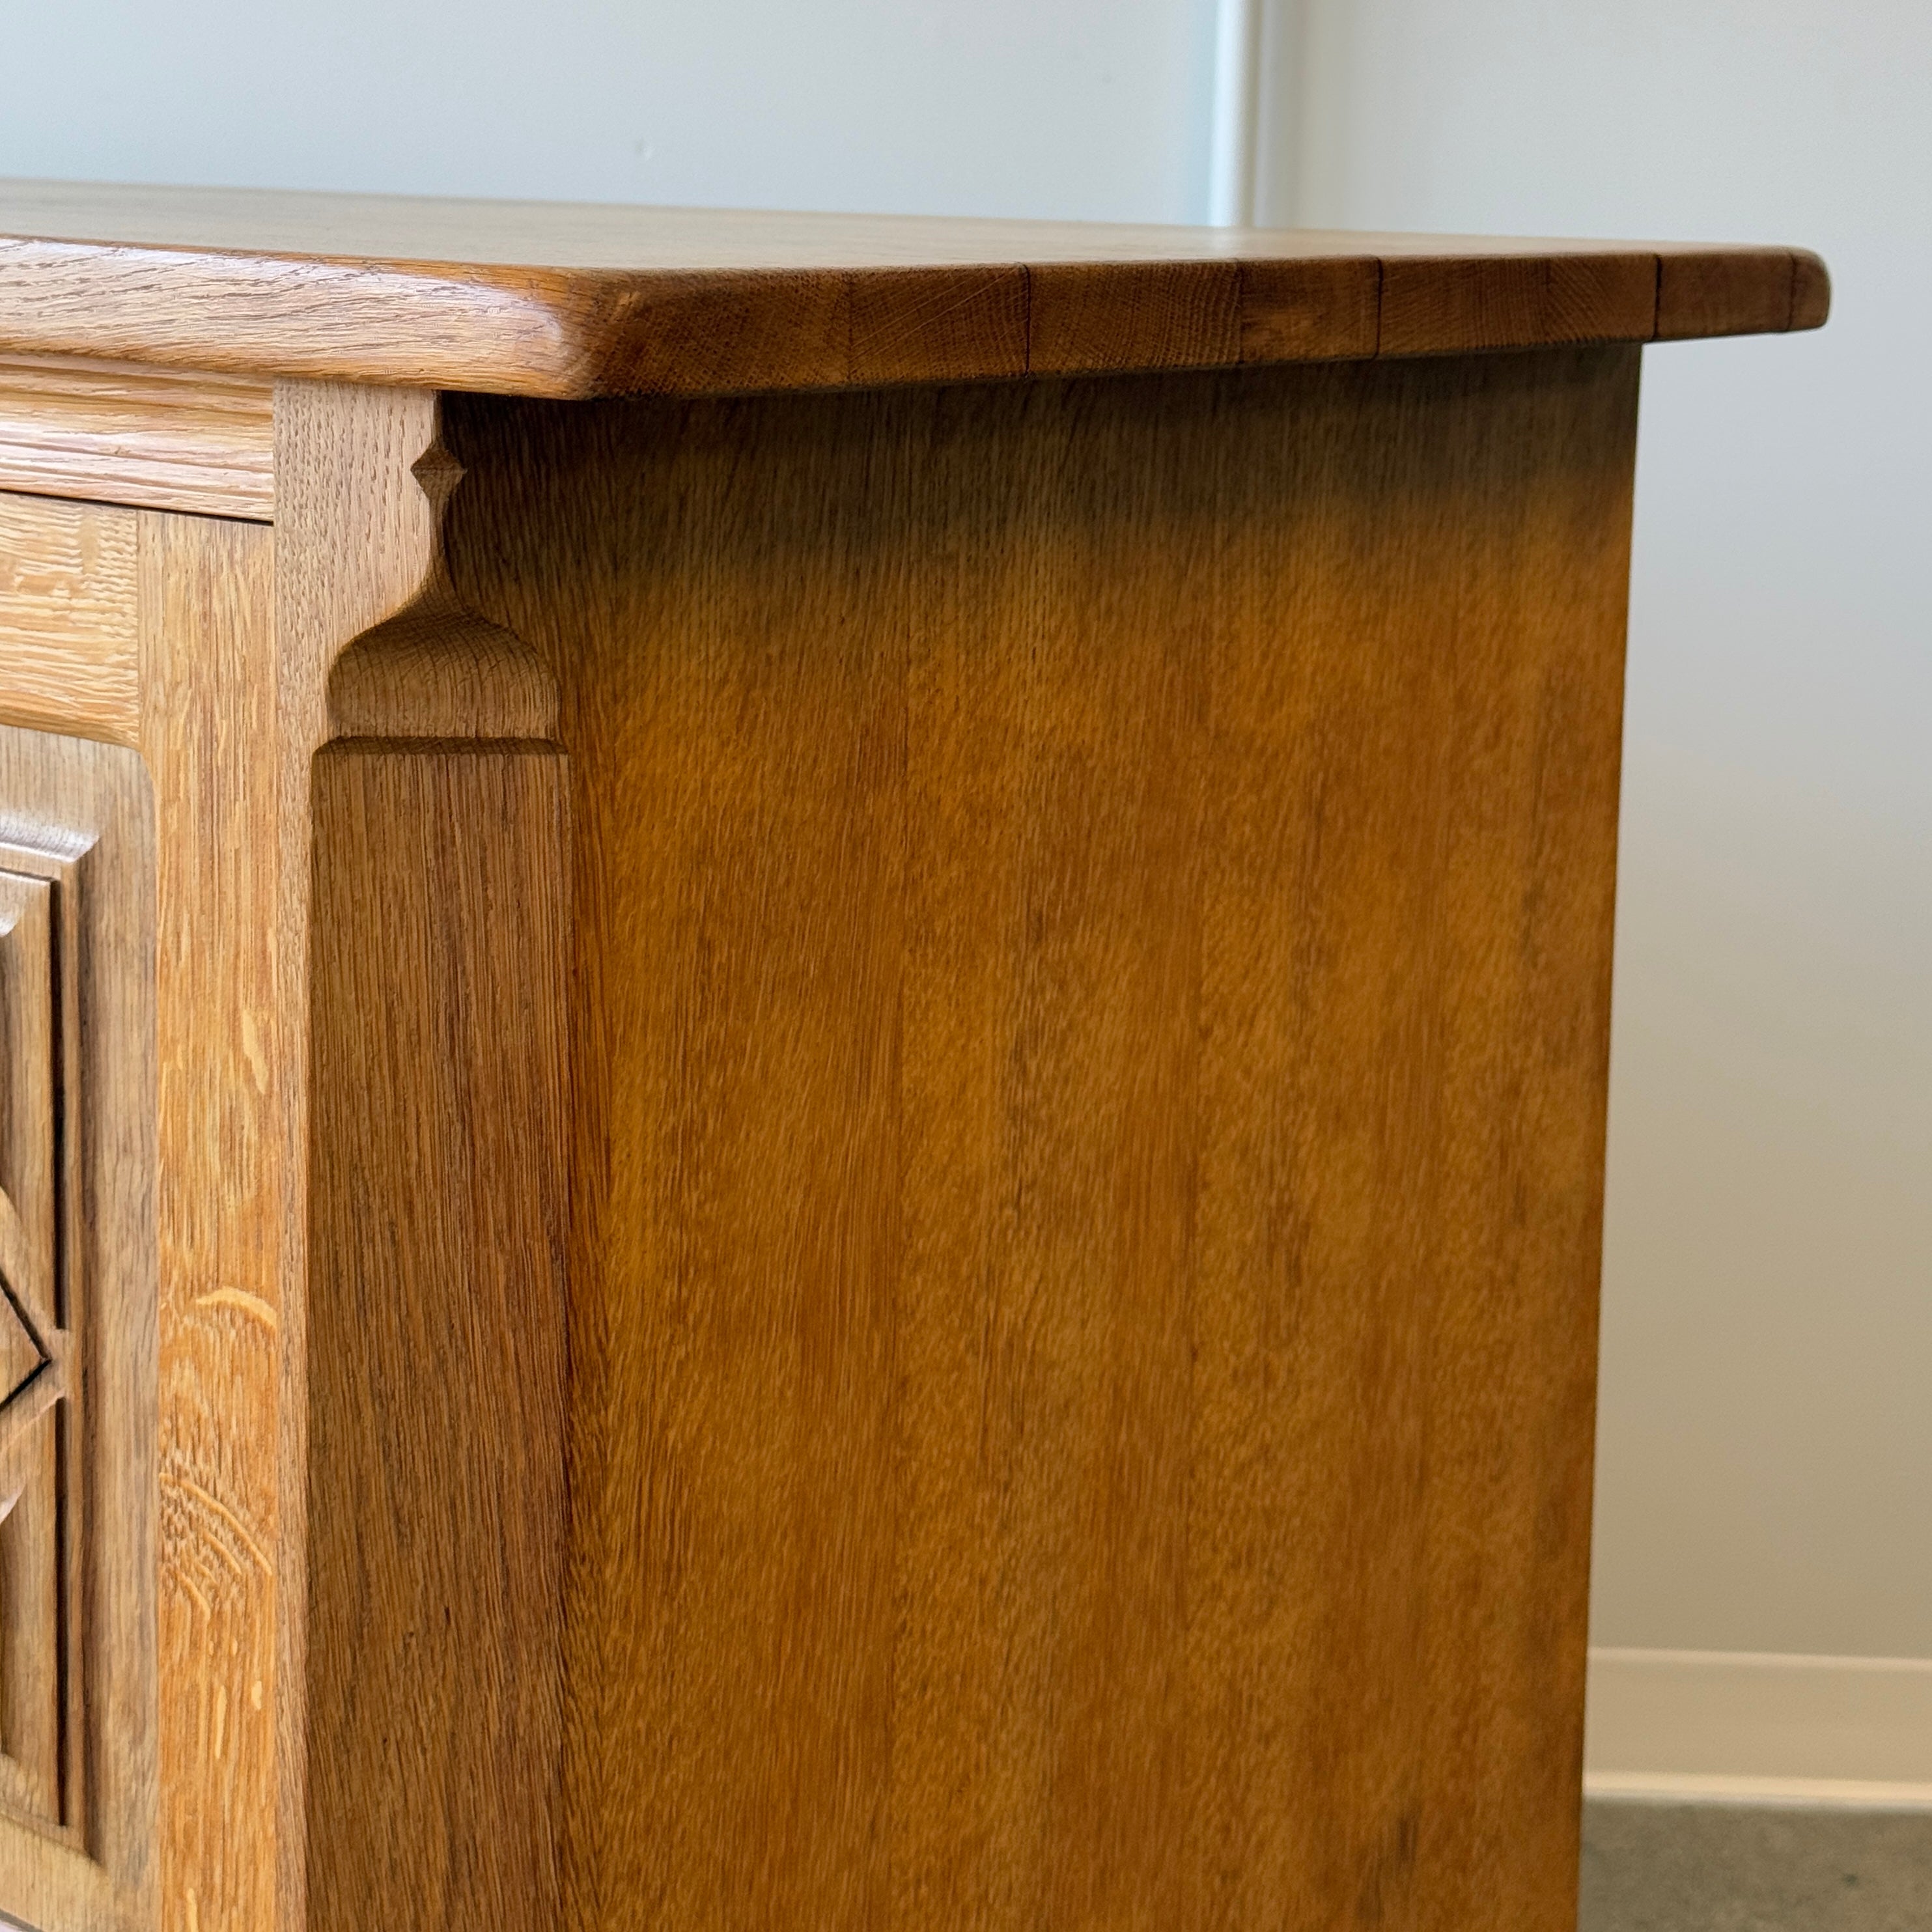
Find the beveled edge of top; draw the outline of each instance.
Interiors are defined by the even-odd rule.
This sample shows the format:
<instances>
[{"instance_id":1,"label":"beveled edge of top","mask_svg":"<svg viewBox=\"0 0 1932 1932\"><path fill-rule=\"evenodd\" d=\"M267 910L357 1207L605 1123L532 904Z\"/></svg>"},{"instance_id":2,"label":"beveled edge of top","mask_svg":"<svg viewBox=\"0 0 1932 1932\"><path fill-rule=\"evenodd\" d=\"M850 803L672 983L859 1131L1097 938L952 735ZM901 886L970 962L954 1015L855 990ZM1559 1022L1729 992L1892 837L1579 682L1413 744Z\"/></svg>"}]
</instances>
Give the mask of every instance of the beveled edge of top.
<instances>
[{"instance_id":1,"label":"beveled edge of top","mask_svg":"<svg viewBox=\"0 0 1932 1932\"><path fill-rule=\"evenodd\" d=\"M1829 312L1829 278L1817 256L1802 249L678 209L0 182L0 351L118 359L216 371L571 398L815 388L1454 353L1595 342L1638 342L1816 328Z\"/></svg>"}]
</instances>

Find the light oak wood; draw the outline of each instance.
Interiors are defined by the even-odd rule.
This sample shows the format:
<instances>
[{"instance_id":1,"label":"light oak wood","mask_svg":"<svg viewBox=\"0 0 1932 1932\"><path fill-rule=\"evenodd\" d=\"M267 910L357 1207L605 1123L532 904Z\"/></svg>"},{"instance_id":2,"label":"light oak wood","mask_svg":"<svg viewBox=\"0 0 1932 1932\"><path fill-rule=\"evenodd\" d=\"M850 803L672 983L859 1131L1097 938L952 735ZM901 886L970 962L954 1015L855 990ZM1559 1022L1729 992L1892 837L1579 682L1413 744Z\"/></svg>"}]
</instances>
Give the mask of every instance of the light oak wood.
<instances>
[{"instance_id":1,"label":"light oak wood","mask_svg":"<svg viewBox=\"0 0 1932 1932\"><path fill-rule=\"evenodd\" d=\"M1790 276L1767 272L1767 265L1748 256L1685 250L1662 251L1660 264L1655 337L1660 340L1784 331L1822 325L1828 310L1828 282L1822 262L1804 251L1793 251Z\"/></svg>"},{"instance_id":2,"label":"light oak wood","mask_svg":"<svg viewBox=\"0 0 1932 1932\"><path fill-rule=\"evenodd\" d=\"M0 1317L9 1325L8 1384L0 1403L0 1909L46 1932L144 1932L155 1924L158 1679L154 1638L156 1498L154 984L151 796L139 758L124 749L0 727Z\"/></svg>"},{"instance_id":3,"label":"light oak wood","mask_svg":"<svg viewBox=\"0 0 1932 1932\"><path fill-rule=\"evenodd\" d=\"M60 1017L73 998L67 968L71 950L57 943L54 881L22 869L0 871L0 1053L4 1053L4 1114L0 1123L0 1315L10 1325L13 1364L0 1408L0 1804L49 1830L74 1839L85 1826L85 1796L76 1715L85 1683L75 1682L76 1708L69 1708L68 1680L78 1676L80 1630L70 1601L80 1526L64 1519L74 1500L62 1466L73 1454L71 1402L80 1391L67 1356L59 1236L65 1180L61 1127L66 1082Z\"/></svg>"},{"instance_id":4,"label":"light oak wood","mask_svg":"<svg viewBox=\"0 0 1932 1932\"><path fill-rule=\"evenodd\" d=\"M14 870L5 868L4 847L0 849L0 1222L5 1223L12 1263L4 1271L6 1293L34 1333L44 1336L61 1323L60 1245L62 1197L68 1186L58 1132L68 1043L63 1037L62 1013L72 1004L70 938L60 932L66 907L56 905L56 873L50 875L23 856Z\"/></svg>"},{"instance_id":5,"label":"light oak wood","mask_svg":"<svg viewBox=\"0 0 1932 1932\"><path fill-rule=\"evenodd\" d=\"M565 414L452 401L445 439L471 472L448 526L458 587L560 666L576 823L571 1922L581 1925L1326 1927L1365 1913L1431 1928L1564 1926L1574 1906L1600 1153L1635 356L1602 350L1337 370ZM531 462L559 485L534 508L513 480Z\"/></svg>"},{"instance_id":6,"label":"light oak wood","mask_svg":"<svg viewBox=\"0 0 1932 1932\"><path fill-rule=\"evenodd\" d=\"M1638 342L1820 322L1828 284L1802 252L549 208L23 184L0 190L0 1910L44 1932L548 1932L1320 1928L1567 1932L1574 1899L1616 761Z\"/></svg>"},{"instance_id":7,"label":"light oak wood","mask_svg":"<svg viewBox=\"0 0 1932 1932\"><path fill-rule=\"evenodd\" d=\"M0 1306L0 1389L8 1400L44 1366L47 1359L42 1344L22 1316L8 1303ZM10 976L12 962L6 962Z\"/></svg>"},{"instance_id":8,"label":"light oak wood","mask_svg":"<svg viewBox=\"0 0 1932 1932\"><path fill-rule=\"evenodd\" d=\"M0 356L0 489L266 520L273 516L272 385L264 381L67 358Z\"/></svg>"},{"instance_id":9,"label":"light oak wood","mask_svg":"<svg viewBox=\"0 0 1932 1932\"><path fill-rule=\"evenodd\" d=\"M448 579L442 535L442 518L464 472L441 442L439 401L429 392L334 386L284 385L281 431L292 478L288 532L283 548L294 569L286 602L296 661L326 670L327 731L335 736L544 738L555 729L556 679L526 644L466 608ZM313 718L308 727L319 743L322 721Z\"/></svg>"},{"instance_id":10,"label":"light oak wood","mask_svg":"<svg viewBox=\"0 0 1932 1932\"><path fill-rule=\"evenodd\" d=\"M0 349L116 356L202 369L567 398L638 393L695 394L1393 355L1781 329L1822 321L1827 285L1816 256L1793 250L792 214L134 188L18 182L0 184Z\"/></svg>"},{"instance_id":11,"label":"light oak wood","mask_svg":"<svg viewBox=\"0 0 1932 1932\"><path fill-rule=\"evenodd\" d=\"M413 1063L395 1064L393 1088L350 1092L334 1053L355 1026L434 1027L480 986L492 987L534 932L527 922L564 876L541 877L473 794L478 772L451 742L543 736L556 721L555 680L525 643L470 610L449 580L442 521L462 470L440 443L438 399L420 391L286 382L278 388L274 622L250 627L249 660L276 692L273 758L259 760L281 873L274 899L281 1022L313 1030L318 1066L334 1075L314 1102L322 1144L310 1159L305 1054L281 1057L284 1182L306 1174L318 1204L316 1250L301 1221L285 1221L279 1313L280 1598L250 1606L251 1642L272 1645L279 1660L279 1764L248 1768L256 1803L274 1810L273 1860L284 1924L365 1924L385 1885L430 1923L478 1910L507 1928L554 1894L556 1856L538 1715L556 1703L562 1665L555 1648L531 1658L536 1574L509 1589L496 1621L474 1604L447 1694L473 1704L478 1729L447 1732L436 1763L395 1753L383 1706L358 1696L358 1686L394 1682L396 1619L449 1600L452 1582L505 1521L539 1520L542 1472L560 1471L562 1432L495 1446L532 1456L524 1516L462 1516L476 1501L452 1465L420 1495L422 1538L370 1550L363 1567L312 1561L307 1509L314 1498L316 1538L332 1552L358 1548L359 1493L339 1487L327 1457L341 1445L345 1479L392 1448L372 1433L385 1421L426 1458L438 1449L462 1454L461 1430L493 1411L522 1356L530 1378L516 1390L542 1412L543 1364L561 1364L562 1329L498 1336L502 1354L471 1358L484 1381L468 1384L444 1359L423 1366L451 1376L447 1405L411 1430L402 1362L372 1334L360 1364L338 1318L324 1322L311 1375L307 1310L310 1281L342 1282L365 1244L394 1232L411 1280L448 1250L451 1226L428 1196L391 1197L355 1223L337 1190L352 1108L388 1107L398 1128L427 1098ZM403 945L405 905L429 923L430 958L416 957L424 974L474 953L478 981L421 982L444 1006L363 1009L370 966L347 955L348 933L319 930L314 1005L307 998L313 890L332 907L377 889L400 898L358 905L357 931L368 946ZM537 1120L506 1114L502 1139L487 1106L482 1120L440 1116L446 1151L512 1190L536 1185L547 1152ZM422 869L439 812L442 832L471 849L483 873L452 875L506 898L452 922L432 894L452 876ZM391 785L401 847L347 850L336 839L365 784L379 800ZM441 742L443 752L318 766L334 789L310 794L310 759L331 740L366 748L376 734L391 743ZM430 1866L418 1857L436 1806L455 1836ZM207 1864L187 1846L177 1860L185 1887ZM235 1925L251 1924L247 1898L224 1889ZM452 1311L472 1281L437 1276ZM535 1042L544 1019L526 1000L520 1023ZM370 1564L384 1594L356 1597ZM521 963L538 986L544 954L538 946ZM502 1171L513 1152L538 1162L520 1174ZM498 1658L492 1641L521 1634L521 1644ZM484 1100L507 1111L512 1096L493 1088Z\"/></svg>"},{"instance_id":12,"label":"light oak wood","mask_svg":"<svg viewBox=\"0 0 1932 1932\"><path fill-rule=\"evenodd\" d=\"M565 1247L568 1196L563 1051L567 860L563 761L549 749L346 740L324 752L316 772L308 1547L309 1925L343 1932L381 1924L490 1927L493 1932L554 1932L560 1910L566 1425Z\"/></svg>"},{"instance_id":13,"label":"light oak wood","mask_svg":"<svg viewBox=\"0 0 1932 1932\"><path fill-rule=\"evenodd\" d=\"M1656 252L1606 250L1586 256L1484 257L1478 254L1466 262L1394 259L1384 262L1378 352L1384 355L1412 355L1509 347L1526 343L1647 339L1654 331L1661 265ZM1771 274L1789 286L1789 261L1774 266ZM1762 276L1764 266L1754 262L1751 272Z\"/></svg>"},{"instance_id":14,"label":"light oak wood","mask_svg":"<svg viewBox=\"0 0 1932 1932\"><path fill-rule=\"evenodd\" d=\"M0 724L50 728L130 746L138 746L140 706L136 515L130 511L94 504L55 502L0 493Z\"/></svg>"},{"instance_id":15,"label":"light oak wood","mask_svg":"<svg viewBox=\"0 0 1932 1932\"><path fill-rule=\"evenodd\" d=\"M1832 289L1828 274L1821 260L1807 250L1794 250L1793 274L1789 327L1792 331L1804 331L1821 327L1829 317Z\"/></svg>"},{"instance_id":16,"label":"light oak wood","mask_svg":"<svg viewBox=\"0 0 1932 1932\"><path fill-rule=\"evenodd\" d=\"M158 1129L164 1186L160 1192L158 1640L162 1681L158 1862L166 1932L248 1932L300 1919L285 1916L281 1780L298 1775L284 1742L302 1708L286 1689L289 1544L300 1552L300 1510L284 1480L284 1376L298 1372L301 1222L301 1035L290 1033L302 965L280 943L286 891L280 691L273 650L273 560L269 532L260 525L141 512L144 752L156 795Z\"/></svg>"}]
</instances>

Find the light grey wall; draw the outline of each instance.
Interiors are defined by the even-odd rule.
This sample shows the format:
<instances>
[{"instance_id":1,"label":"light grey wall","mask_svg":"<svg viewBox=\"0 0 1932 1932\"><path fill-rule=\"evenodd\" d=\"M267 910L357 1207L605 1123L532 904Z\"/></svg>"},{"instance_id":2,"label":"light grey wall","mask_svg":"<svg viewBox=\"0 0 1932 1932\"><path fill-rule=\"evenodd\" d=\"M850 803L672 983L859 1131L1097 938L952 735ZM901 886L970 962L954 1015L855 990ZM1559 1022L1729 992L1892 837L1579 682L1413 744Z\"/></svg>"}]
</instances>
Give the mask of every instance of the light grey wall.
<instances>
[{"instance_id":1,"label":"light grey wall","mask_svg":"<svg viewBox=\"0 0 1932 1932\"><path fill-rule=\"evenodd\" d=\"M1594 1636L1610 1645L1932 1656L1932 5L1895 0L1311 0L1300 189L1303 218L1339 225L1801 242L1825 252L1837 281L1834 319L1818 336L1658 347L1646 355L1631 636L1600 1414Z\"/></svg>"},{"instance_id":2,"label":"light grey wall","mask_svg":"<svg viewBox=\"0 0 1932 1932\"><path fill-rule=\"evenodd\" d=\"M1198 220L1205 190L1212 0L0 0L0 175L750 206L1173 220Z\"/></svg>"}]
</instances>

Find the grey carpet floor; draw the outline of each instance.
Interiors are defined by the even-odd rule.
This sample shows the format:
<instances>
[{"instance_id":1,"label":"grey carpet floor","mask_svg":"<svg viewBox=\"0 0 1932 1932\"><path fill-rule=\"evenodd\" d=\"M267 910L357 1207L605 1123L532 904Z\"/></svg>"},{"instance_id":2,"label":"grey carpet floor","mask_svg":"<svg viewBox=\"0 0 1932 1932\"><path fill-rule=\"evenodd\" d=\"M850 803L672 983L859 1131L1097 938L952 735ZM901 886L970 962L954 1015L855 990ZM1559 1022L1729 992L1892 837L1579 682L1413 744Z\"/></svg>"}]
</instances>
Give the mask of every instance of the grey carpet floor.
<instances>
[{"instance_id":1,"label":"grey carpet floor","mask_svg":"<svg viewBox=\"0 0 1932 1932\"><path fill-rule=\"evenodd\" d=\"M1580 1932L1932 1932L1932 1813L1673 1803L1594 1799L1585 1805Z\"/></svg>"}]
</instances>

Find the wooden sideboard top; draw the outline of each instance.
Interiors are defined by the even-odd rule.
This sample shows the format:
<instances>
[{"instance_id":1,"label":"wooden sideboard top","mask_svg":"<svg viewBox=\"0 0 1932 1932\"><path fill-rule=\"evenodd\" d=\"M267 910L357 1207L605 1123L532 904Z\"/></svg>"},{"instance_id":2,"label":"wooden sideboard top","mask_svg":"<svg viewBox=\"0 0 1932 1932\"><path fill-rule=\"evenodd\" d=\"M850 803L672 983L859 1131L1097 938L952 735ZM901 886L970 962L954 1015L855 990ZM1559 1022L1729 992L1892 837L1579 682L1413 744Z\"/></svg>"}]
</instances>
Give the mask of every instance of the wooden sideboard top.
<instances>
[{"instance_id":1,"label":"wooden sideboard top","mask_svg":"<svg viewBox=\"0 0 1932 1932\"><path fill-rule=\"evenodd\" d=\"M0 182L0 351L122 360L260 376L290 376L560 398L814 388L1444 353L1594 340L1642 341L1817 327L1830 297L1823 263L1804 250L646 208L16 182Z\"/></svg>"}]
</instances>

